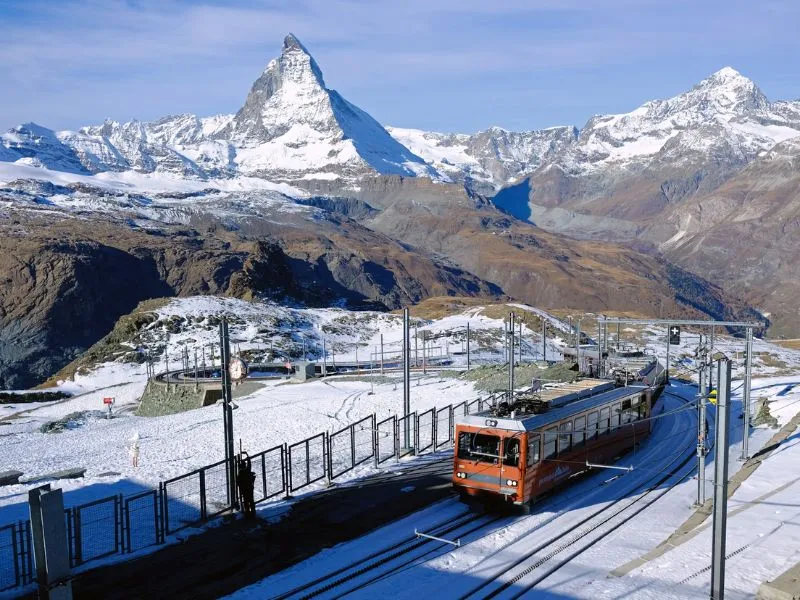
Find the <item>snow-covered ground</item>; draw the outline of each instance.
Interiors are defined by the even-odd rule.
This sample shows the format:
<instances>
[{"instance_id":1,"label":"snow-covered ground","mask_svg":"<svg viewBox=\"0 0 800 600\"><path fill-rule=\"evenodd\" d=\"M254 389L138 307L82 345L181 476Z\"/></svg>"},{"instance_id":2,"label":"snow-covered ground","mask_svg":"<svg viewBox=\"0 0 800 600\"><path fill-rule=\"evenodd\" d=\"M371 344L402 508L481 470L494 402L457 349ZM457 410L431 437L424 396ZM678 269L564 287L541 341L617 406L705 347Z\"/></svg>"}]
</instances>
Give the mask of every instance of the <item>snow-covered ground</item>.
<instances>
[{"instance_id":1,"label":"snow-covered ground","mask_svg":"<svg viewBox=\"0 0 800 600\"><path fill-rule=\"evenodd\" d=\"M679 456L691 455L696 432L695 410L679 410L684 405L671 395L664 395L664 410L678 410L673 417L657 421L652 436L624 463L633 465L635 470L609 482L615 472L601 472L566 489L542 503L536 513L528 517L510 517L462 539L460 549L438 544L438 550L391 575L352 593L351 597L375 597L416 598L423 594L441 598L462 597L484 581L504 572L531 548L561 534L582 519L621 497L635 498L645 482L669 468ZM692 476L628 522L571 561L523 597L584 598L708 598L709 575L706 571L684 583L685 579L710 565L710 520L700 527L705 531L692 540L621 578L608 578L609 571L646 553L669 535L693 512L698 481ZM728 561L727 597L751 598L761 581L771 579L800 559L798 522L796 465L800 459L800 447L796 433L739 488L729 504L728 553L744 548ZM272 597L352 563L363 561L376 550L397 542L431 525L431 515L456 514L459 503L453 499L356 540L340 545L229 596L236 599ZM800 410L800 376L758 380L753 389L770 400L770 408L782 422ZM729 453L732 474L738 469L741 444L740 395L735 394ZM750 436L751 453L762 447L775 431L759 426ZM320 597L342 594L371 577L366 574ZM669 388L672 393L691 399L696 388L677 383ZM525 578L499 597L517 597L525 585ZM527 561L532 564L543 557L550 548ZM713 473L712 455L708 456L707 474ZM708 481L707 495L712 494L712 484ZM564 557L558 554L553 563Z\"/></svg>"},{"instance_id":2,"label":"snow-covered ground","mask_svg":"<svg viewBox=\"0 0 800 600\"><path fill-rule=\"evenodd\" d=\"M110 361L57 386L74 396L54 402L0 404L0 470L19 469L25 479L68 468L87 468L85 478L58 482L65 492L67 505L154 488L160 482L223 458L222 411L217 405L168 416L145 418L133 414L146 384L144 365ZM178 368L183 348L198 349L211 362L209 348L219 340L212 316L234 315L230 328L234 351L254 351L277 358L301 356L304 339L308 358L320 359L324 337L328 361L376 360L382 334L386 358L398 356L403 324L400 315L330 309L303 309L225 299L201 297L174 300L155 310L157 316L131 340L131 348L146 347L158 356L158 371L165 369L164 351L168 349L170 368ZM471 582L536 541L608 502L641 479L664 467L664 461L695 437L693 409L660 421L654 434L632 460L637 469L605 486L598 486L610 476L602 473L561 493L530 518L512 519L487 535L467 539L465 546L414 566L414 578L404 578L404 586L367 588L388 593L400 589L407 597L435 589L446 596L454 581ZM547 590L572 597L658 597L707 564L710 545L707 531L677 549L619 579L606 579L607 572L654 547L691 513L697 482L690 479L670 492L623 529L594 546L546 582ZM333 378L303 383L272 381L237 399L234 415L235 438L251 453L327 431L336 430L374 412L380 419L402 410L402 386L388 378ZM758 577L729 577L731 588L750 595L761 580L775 576L796 559L797 535L791 497L798 492L792 476L800 457L796 433L779 451L772 455L734 495L730 510L749 506L730 520L729 550L752 544L731 559L749 567ZM457 366L465 364L464 343L467 322L474 333L471 358L476 362L501 362L503 321L486 317L478 307L459 314L416 324L433 337L431 355L450 354ZM756 339L752 400L767 398L772 414L783 424L800 410L800 375L768 376L798 369L800 353ZM270 586L349 560L446 514L454 514L462 507L447 502L322 555L264 582ZM480 395L471 382L456 378L415 374L411 389L412 410L421 411L472 400ZM26 496L30 485L4 486L0 495L0 524L27 518ZM666 352L664 328L623 328L623 339L663 358ZM671 363L686 375L694 379L692 360L696 336L684 331L681 346L670 350ZM734 359L735 375L742 375L744 340L718 335L715 345ZM732 473L737 467L741 441L741 422L734 413L731 423ZM62 433L40 433L40 426L76 413L84 414ZM681 585L681 597L701 596L708 575L702 574ZM540 333L523 329L527 358L540 359ZM761 447L773 432L761 426L751 433L751 453ZM130 465L129 446L135 434L140 435L140 467ZM114 419L104 418L102 398L115 397ZM549 338L548 358L559 357L564 341ZM750 506L745 503L785 484L785 488L763 502ZM671 391L691 397L694 388L676 382ZM561 320L537 309L533 311L563 331ZM733 383L735 408L741 406L741 382ZM345 477L360 477L372 469L367 463ZM242 597L260 597L256 588ZM668 409L678 401L664 397Z\"/></svg>"}]
</instances>

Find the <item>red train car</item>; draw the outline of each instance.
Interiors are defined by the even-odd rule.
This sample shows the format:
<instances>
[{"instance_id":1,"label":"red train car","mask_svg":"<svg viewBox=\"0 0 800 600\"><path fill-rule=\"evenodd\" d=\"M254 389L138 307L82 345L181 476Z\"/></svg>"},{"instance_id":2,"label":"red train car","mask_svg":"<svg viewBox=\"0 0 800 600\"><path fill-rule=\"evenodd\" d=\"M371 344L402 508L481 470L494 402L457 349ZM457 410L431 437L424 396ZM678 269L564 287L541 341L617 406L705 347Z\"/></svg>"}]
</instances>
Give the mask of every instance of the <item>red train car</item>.
<instances>
[{"instance_id":1,"label":"red train car","mask_svg":"<svg viewBox=\"0 0 800 600\"><path fill-rule=\"evenodd\" d=\"M615 388L614 383L592 380L558 390L547 390L533 401L517 401L514 405L491 409L459 418L455 428L456 443L452 484L465 496L500 499L507 503L528 506L543 494L564 483L568 478L588 469L587 463L608 464L650 434L652 422L649 418L654 397L652 388L641 384Z\"/></svg>"}]
</instances>

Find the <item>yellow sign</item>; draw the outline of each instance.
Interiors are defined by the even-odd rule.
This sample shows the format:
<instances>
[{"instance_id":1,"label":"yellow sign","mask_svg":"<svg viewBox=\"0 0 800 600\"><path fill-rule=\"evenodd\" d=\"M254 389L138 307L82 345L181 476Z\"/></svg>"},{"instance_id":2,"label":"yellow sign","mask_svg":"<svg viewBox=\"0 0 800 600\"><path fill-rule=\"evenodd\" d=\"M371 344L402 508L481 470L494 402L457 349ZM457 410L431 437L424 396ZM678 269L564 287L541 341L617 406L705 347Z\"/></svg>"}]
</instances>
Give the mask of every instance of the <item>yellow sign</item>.
<instances>
[{"instance_id":1,"label":"yellow sign","mask_svg":"<svg viewBox=\"0 0 800 600\"><path fill-rule=\"evenodd\" d=\"M709 394L709 401L713 404L717 405L717 391L716 389L712 389Z\"/></svg>"}]
</instances>

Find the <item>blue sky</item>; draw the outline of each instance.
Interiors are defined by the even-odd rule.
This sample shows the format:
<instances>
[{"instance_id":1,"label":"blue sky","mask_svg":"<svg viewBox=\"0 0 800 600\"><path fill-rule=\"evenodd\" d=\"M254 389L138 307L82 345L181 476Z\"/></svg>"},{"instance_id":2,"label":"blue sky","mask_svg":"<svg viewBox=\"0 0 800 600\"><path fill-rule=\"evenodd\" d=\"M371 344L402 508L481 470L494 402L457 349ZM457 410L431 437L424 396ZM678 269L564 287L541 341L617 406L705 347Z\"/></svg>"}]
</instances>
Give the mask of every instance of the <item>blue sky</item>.
<instances>
[{"instance_id":1,"label":"blue sky","mask_svg":"<svg viewBox=\"0 0 800 600\"><path fill-rule=\"evenodd\" d=\"M531 129L564 124L583 125L592 114L629 111L648 99L675 95L723 66L732 66L755 81L771 100L800 98L800 1L592 0L297 0L286 2L243 0L194 2L187 0L0 0L0 130L28 120L56 129L73 128L110 118L147 120L186 111L202 115L235 112L267 62L279 53L284 35L291 30L315 56L330 86L386 124L444 131L475 131L495 124L511 129Z\"/></svg>"}]
</instances>

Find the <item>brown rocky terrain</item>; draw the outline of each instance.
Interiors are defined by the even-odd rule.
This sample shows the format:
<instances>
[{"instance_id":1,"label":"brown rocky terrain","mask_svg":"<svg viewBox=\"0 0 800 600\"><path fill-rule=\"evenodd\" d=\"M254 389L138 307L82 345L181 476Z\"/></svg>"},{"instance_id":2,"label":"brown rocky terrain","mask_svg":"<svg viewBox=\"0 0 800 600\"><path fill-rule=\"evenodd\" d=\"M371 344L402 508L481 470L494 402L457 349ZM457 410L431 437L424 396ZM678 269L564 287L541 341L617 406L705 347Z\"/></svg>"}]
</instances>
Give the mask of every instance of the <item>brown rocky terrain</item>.
<instances>
[{"instance_id":1,"label":"brown rocky terrain","mask_svg":"<svg viewBox=\"0 0 800 600\"><path fill-rule=\"evenodd\" d=\"M343 303L352 307L395 308L433 295L496 296L501 290L457 268L418 254L387 237L345 219L319 219L303 228L251 217L234 227L208 214L195 214L186 225L161 225L155 229L131 228L119 215L82 218L51 210L11 210L3 212L0 227L0 388L23 388L42 381L110 331L117 319L132 310L139 302L149 298L199 294L230 295L244 298L262 296L319 306Z\"/></svg>"},{"instance_id":2,"label":"brown rocky terrain","mask_svg":"<svg viewBox=\"0 0 800 600\"><path fill-rule=\"evenodd\" d=\"M660 248L669 259L705 276L725 288L734 289L752 305L769 314L772 324L770 334L796 337L800 332L800 202L800 137L778 145L712 192L671 207L662 218L650 225L645 235L660 244Z\"/></svg>"},{"instance_id":3,"label":"brown rocky terrain","mask_svg":"<svg viewBox=\"0 0 800 600\"><path fill-rule=\"evenodd\" d=\"M466 270L501 287L510 296L541 307L566 307L599 311L610 309L632 311L655 316L673 316L702 313L716 317L753 314L744 303L704 280L665 261L644 244L640 246L577 240L542 230L534 225L506 215L481 196L467 192L462 186L433 183L427 180L396 177L378 177L362 181L356 197L379 210L361 219L364 224L422 251L445 257Z\"/></svg>"}]
</instances>

